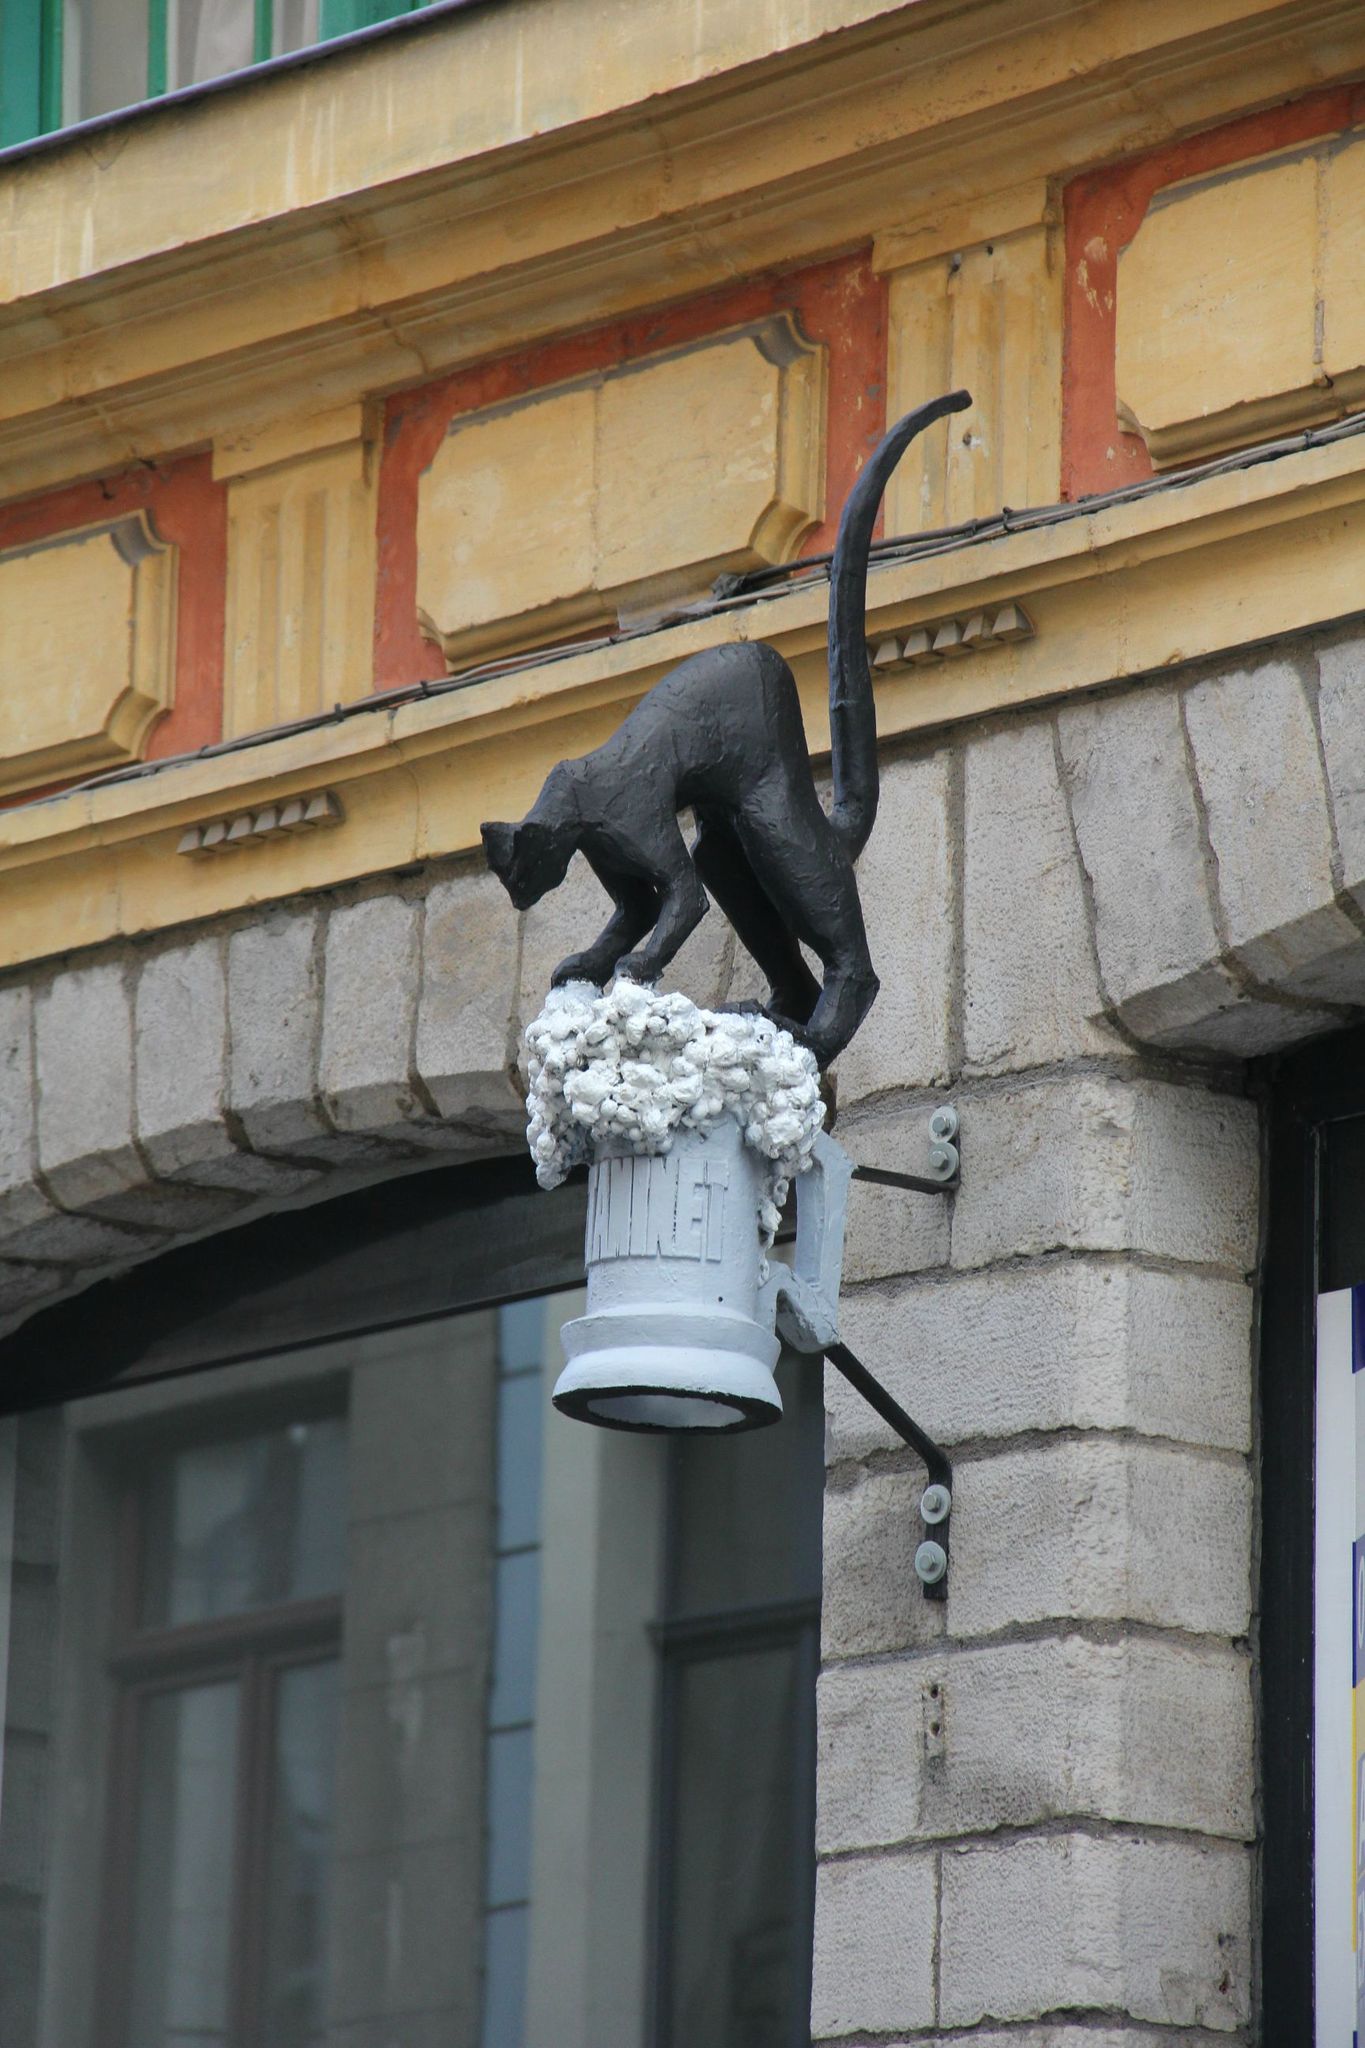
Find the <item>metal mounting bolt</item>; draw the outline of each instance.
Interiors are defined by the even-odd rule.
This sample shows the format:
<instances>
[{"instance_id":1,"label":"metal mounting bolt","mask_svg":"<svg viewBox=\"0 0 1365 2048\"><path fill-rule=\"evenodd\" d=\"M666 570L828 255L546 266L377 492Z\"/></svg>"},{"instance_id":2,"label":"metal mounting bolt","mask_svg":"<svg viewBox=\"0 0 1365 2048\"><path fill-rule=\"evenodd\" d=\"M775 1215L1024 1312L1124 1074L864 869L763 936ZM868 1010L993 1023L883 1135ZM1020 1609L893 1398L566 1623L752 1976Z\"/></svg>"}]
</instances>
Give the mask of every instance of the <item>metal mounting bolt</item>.
<instances>
[{"instance_id":1,"label":"metal mounting bolt","mask_svg":"<svg viewBox=\"0 0 1365 2048\"><path fill-rule=\"evenodd\" d=\"M938 1583L946 1574L948 1563L946 1551L940 1543L927 1539L919 1545L915 1554L914 1565L917 1575L926 1586Z\"/></svg>"},{"instance_id":2,"label":"metal mounting bolt","mask_svg":"<svg viewBox=\"0 0 1365 2048\"><path fill-rule=\"evenodd\" d=\"M934 1178L945 1183L955 1179L960 1167L959 1149L953 1142L959 1128L958 1112L952 1105L942 1105L933 1111L928 1119L931 1142L928 1155L929 1171Z\"/></svg>"},{"instance_id":3,"label":"metal mounting bolt","mask_svg":"<svg viewBox=\"0 0 1365 2048\"><path fill-rule=\"evenodd\" d=\"M927 1486L921 1498L920 1511L923 1521L930 1526L939 1524L946 1520L951 1510L951 1493L948 1487L938 1482Z\"/></svg>"}]
</instances>

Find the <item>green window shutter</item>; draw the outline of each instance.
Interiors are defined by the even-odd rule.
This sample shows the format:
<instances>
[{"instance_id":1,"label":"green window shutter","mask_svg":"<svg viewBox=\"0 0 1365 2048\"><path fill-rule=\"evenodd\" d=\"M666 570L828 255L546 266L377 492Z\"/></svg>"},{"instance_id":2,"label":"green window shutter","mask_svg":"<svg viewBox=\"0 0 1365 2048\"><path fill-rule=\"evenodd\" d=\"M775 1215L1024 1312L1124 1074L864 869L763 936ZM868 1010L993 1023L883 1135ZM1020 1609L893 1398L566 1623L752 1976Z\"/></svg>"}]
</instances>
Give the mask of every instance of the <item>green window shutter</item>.
<instances>
[{"instance_id":1,"label":"green window shutter","mask_svg":"<svg viewBox=\"0 0 1365 2048\"><path fill-rule=\"evenodd\" d=\"M147 89L149 97L158 97L167 91L167 38L168 28L166 0L148 0L148 56Z\"/></svg>"},{"instance_id":2,"label":"green window shutter","mask_svg":"<svg viewBox=\"0 0 1365 2048\"><path fill-rule=\"evenodd\" d=\"M414 0L322 0L321 19L322 36L324 40L351 32L415 10Z\"/></svg>"},{"instance_id":3,"label":"green window shutter","mask_svg":"<svg viewBox=\"0 0 1365 2048\"><path fill-rule=\"evenodd\" d=\"M61 0L0 0L0 146L21 142L61 124Z\"/></svg>"}]
</instances>

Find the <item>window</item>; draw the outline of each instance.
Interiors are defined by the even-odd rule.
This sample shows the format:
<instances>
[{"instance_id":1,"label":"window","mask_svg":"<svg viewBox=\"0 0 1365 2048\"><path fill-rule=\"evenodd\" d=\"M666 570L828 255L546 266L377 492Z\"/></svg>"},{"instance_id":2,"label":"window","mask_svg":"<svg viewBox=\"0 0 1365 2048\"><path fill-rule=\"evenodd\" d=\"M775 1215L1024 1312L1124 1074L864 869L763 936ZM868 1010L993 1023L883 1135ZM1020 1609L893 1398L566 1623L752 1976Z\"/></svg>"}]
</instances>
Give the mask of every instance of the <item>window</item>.
<instances>
[{"instance_id":1,"label":"window","mask_svg":"<svg viewBox=\"0 0 1365 2048\"><path fill-rule=\"evenodd\" d=\"M1360 1933L1365 1893L1365 1653L1361 1628L1365 1605L1365 1292L1365 1035L1357 1030L1269 1063L1269 1218L1261 1313L1261 1572L1259 1633L1260 1745L1263 1767L1263 2026L1266 2040L1349 2044L1365 2011L1365 1946Z\"/></svg>"},{"instance_id":2,"label":"window","mask_svg":"<svg viewBox=\"0 0 1365 2048\"><path fill-rule=\"evenodd\" d=\"M487 1723L487 1828L484 1881L485 1936L482 2030L483 2048L515 2048L523 2036L531 1915L532 1809L540 1609L542 1433L544 1415L545 1303L533 1299L505 1307L499 1317L497 1454L498 1474L494 1569L493 1657Z\"/></svg>"},{"instance_id":3,"label":"window","mask_svg":"<svg viewBox=\"0 0 1365 2048\"><path fill-rule=\"evenodd\" d=\"M142 1464L122 1494L116 1632L110 1664L118 1692L113 1735L120 1757L111 1855L127 1879L114 1885L105 1918L103 1973L126 2045L261 2039L276 2048L308 2048L324 2039L328 1923L339 1707L339 1658L345 1524L345 1423L341 1417L322 1417L170 1445Z\"/></svg>"},{"instance_id":4,"label":"window","mask_svg":"<svg viewBox=\"0 0 1365 2048\"><path fill-rule=\"evenodd\" d=\"M562 1321L581 1310L582 1189L528 1194L526 1173L428 1173L169 1255L30 1324L0 1346L0 1395L12 1403L60 1360L74 1398L0 1419L0 2039L9 2048L302 2048L348 2038L519 2048L788 2048L808 2039L822 1418L819 1375L783 1368L784 1427L708 1444L596 1431L553 1414ZM75 1397L98 1355L100 1386Z\"/></svg>"},{"instance_id":5,"label":"window","mask_svg":"<svg viewBox=\"0 0 1365 2048\"><path fill-rule=\"evenodd\" d=\"M813 1909L815 1689L819 1653L820 1525L824 1449L821 1380L805 1360L789 1359L780 1374L785 1414L781 1427L728 1439L683 1438L674 1443L665 1610L661 1626L663 1763L657 1935L658 2048L803 2048L809 2041L810 1936Z\"/></svg>"},{"instance_id":6,"label":"window","mask_svg":"<svg viewBox=\"0 0 1365 2048\"><path fill-rule=\"evenodd\" d=\"M0 146L215 78L415 10L423 0L8 0L0 13Z\"/></svg>"}]
</instances>

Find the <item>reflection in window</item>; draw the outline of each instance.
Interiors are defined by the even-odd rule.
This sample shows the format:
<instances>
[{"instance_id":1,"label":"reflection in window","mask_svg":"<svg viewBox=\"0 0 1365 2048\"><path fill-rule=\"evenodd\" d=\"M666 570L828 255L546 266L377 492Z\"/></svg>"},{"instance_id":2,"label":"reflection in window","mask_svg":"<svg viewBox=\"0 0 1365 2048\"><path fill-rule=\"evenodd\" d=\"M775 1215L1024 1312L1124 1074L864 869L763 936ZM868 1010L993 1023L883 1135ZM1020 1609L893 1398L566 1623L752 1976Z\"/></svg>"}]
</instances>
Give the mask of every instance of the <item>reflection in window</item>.
<instances>
[{"instance_id":1,"label":"reflection in window","mask_svg":"<svg viewBox=\"0 0 1365 2048\"><path fill-rule=\"evenodd\" d=\"M494 1647L488 1744L484 2048L557 2048L562 2041L617 2048L807 2048L814 1860L814 1708L821 1567L823 1412L821 1377L792 1359L783 1368L784 1425L732 1438L657 1439L584 1429L548 1409L558 1320L579 1308L565 1298L506 1307L499 1315L498 1493ZM632 2005L601 1991L591 2015L563 2013L564 1984L619 1968L634 1946L641 1962ZM582 1941L578 1890L596 1893L602 1934ZM661 1777L648 1813L656 1712L661 1713ZM658 1909L647 1941L651 1820ZM669 1531L657 1548L642 1515Z\"/></svg>"},{"instance_id":2,"label":"reflection in window","mask_svg":"<svg viewBox=\"0 0 1365 2048\"><path fill-rule=\"evenodd\" d=\"M144 1454L130 1500L136 1537L134 1622L115 1647L129 1774L114 1803L133 1801L130 1843L131 1883L111 1900L106 1951L111 1987L128 1955L126 2003L119 2048L244 2048L322 2048L327 2022L326 1969L340 1694L337 1650L346 1522L346 1425L334 1416L190 1442Z\"/></svg>"},{"instance_id":3,"label":"reflection in window","mask_svg":"<svg viewBox=\"0 0 1365 2048\"><path fill-rule=\"evenodd\" d=\"M4 52L9 61L0 98L0 148L18 144L54 128L137 106L168 91L204 83L411 12L426 0L6 0L6 11L15 15L18 29Z\"/></svg>"},{"instance_id":4,"label":"reflection in window","mask_svg":"<svg viewBox=\"0 0 1365 2048\"><path fill-rule=\"evenodd\" d=\"M163 92L210 80L318 39L317 0L277 0L273 25L269 12L262 16L255 0L65 0L61 60L65 77L64 114L67 121L82 120L137 104Z\"/></svg>"},{"instance_id":5,"label":"reflection in window","mask_svg":"<svg viewBox=\"0 0 1365 2048\"><path fill-rule=\"evenodd\" d=\"M255 0L167 0L166 63L166 88L171 90L217 77L252 64L255 56Z\"/></svg>"},{"instance_id":6,"label":"reflection in window","mask_svg":"<svg viewBox=\"0 0 1365 2048\"><path fill-rule=\"evenodd\" d=\"M238 1406L232 1367L173 1383L125 1387L0 1429L0 2048L340 2048L341 2042L475 2041L488 2048L805 2048L812 1876L813 1705L823 1443L819 1374L784 1372L785 1423L741 1438L673 1443L567 1423L549 1408L563 1318L581 1312L582 1293L563 1293L254 1359Z\"/></svg>"},{"instance_id":7,"label":"reflection in window","mask_svg":"<svg viewBox=\"0 0 1365 2048\"><path fill-rule=\"evenodd\" d=\"M190 1445L158 1460L141 1492L142 1523L141 1621L145 1625L174 1627L211 1620L267 1604L295 1601L340 1592L344 1568L345 1427L339 1417L296 1422L269 1432Z\"/></svg>"},{"instance_id":8,"label":"reflection in window","mask_svg":"<svg viewBox=\"0 0 1365 2048\"><path fill-rule=\"evenodd\" d=\"M322 33L319 15L320 0L274 0L273 13L274 31L271 54L278 55L306 48L319 41Z\"/></svg>"},{"instance_id":9,"label":"reflection in window","mask_svg":"<svg viewBox=\"0 0 1365 2048\"><path fill-rule=\"evenodd\" d=\"M65 116L68 121L88 118L134 104L149 95L149 0L76 0L66 8L62 57L65 80Z\"/></svg>"},{"instance_id":10,"label":"reflection in window","mask_svg":"<svg viewBox=\"0 0 1365 2048\"><path fill-rule=\"evenodd\" d=\"M487 1752L484 2005L482 2048L521 2048L524 2035L531 1901L533 1758L540 1581L541 1434L545 1395L543 1376L546 1313L544 1301L533 1300L504 1306L498 1317L497 1497L493 1657Z\"/></svg>"},{"instance_id":11,"label":"reflection in window","mask_svg":"<svg viewBox=\"0 0 1365 2048\"><path fill-rule=\"evenodd\" d=\"M230 1944L237 1782L239 1684L225 1681L151 1697L139 1713L140 1757L135 1846L128 2039L151 2048L188 2048L189 2042L224 2042L230 2019Z\"/></svg>"},{"instance_id":12,"label":"reflection in window","mask_svg":"<svg viewBox=\"0 0 1365 2048\"><path fill-rule=\"evenodd\" d=\"M326 1966L333 1836L333 1812L339 1708L338 1665L332 1659L283 1671L276 1687L265 1914L265 1965L262 2004L263 2039L274 2048L310 2048L324 2039L326 2012Z\"/></svg>"},{"instance_id":13,"label":"reflection in window","mask_svg":"<svg viewBox=\"0 0 1365 2048\"><path fill-rule=\"evenodd\" d=\"M820 1522L823 1486L823 1407L820 1375L789 1356L780 1375L786 1415L781 1425L728 1439L682 1438L673 1447L671 1531L666 1617L661 1632L664 1665L661 1875L657 1940L661 2048L806 2048L808 2024L813 1873L814 1706L821 1573Z\"/></svg>"},{"instance_id":14,"label":"reflection in window","mask_svg":"<svg viewBox=\"0 0 1365 2048\"><path fill-rule=\"evenodd\" d=\"M768 1648L679 1659L674 1690L674 1773L677 1785L691 1789L677 1804L673 1833L670 1998L673 2043L707 2042L717 2048L790 2048L794 2041L793 1990L805 1990L800 1961L804 1938L793 1903L794 1819L804 1760L799 1753L809 1725L801 1697L807 1678L798 1641Z\"/></svg>"}]
</instances>

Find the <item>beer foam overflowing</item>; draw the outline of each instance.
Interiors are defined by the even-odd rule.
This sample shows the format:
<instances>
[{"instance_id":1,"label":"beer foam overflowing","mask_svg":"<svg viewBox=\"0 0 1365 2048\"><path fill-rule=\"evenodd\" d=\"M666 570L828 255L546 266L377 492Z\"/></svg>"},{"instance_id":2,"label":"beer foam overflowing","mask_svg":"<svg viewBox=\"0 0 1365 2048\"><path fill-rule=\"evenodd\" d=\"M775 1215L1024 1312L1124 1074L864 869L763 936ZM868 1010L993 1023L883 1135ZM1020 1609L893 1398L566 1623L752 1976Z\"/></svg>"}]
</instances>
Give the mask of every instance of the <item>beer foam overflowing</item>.
<instances>
[{"instance_id":1,"label":"beer foam overflowing","mask_svg":"<svg viewBox=\"0 0 1365 2048\"><path fill-rule=\"evenodd\" d=\"M791 1179L807 1169L825 1113L815 1055L763 1015L702 1010L690 998L619 979L604 992L576 981L552 990L541 1013L525 1030L530 1068L528 1141L539 1184L548 1190L607 1143L646 1154L666 1152L677 1130L710 1131L728 1114L738 1121L747 1143L769 1163L769 1178L759 1220L766 1243L774 1236Z\"/></svg>"}]
</instances>

